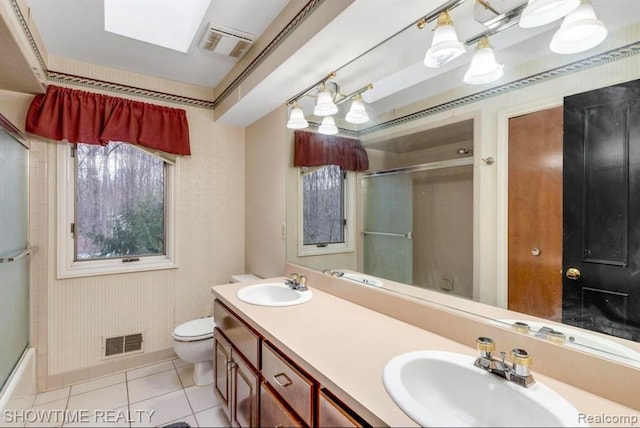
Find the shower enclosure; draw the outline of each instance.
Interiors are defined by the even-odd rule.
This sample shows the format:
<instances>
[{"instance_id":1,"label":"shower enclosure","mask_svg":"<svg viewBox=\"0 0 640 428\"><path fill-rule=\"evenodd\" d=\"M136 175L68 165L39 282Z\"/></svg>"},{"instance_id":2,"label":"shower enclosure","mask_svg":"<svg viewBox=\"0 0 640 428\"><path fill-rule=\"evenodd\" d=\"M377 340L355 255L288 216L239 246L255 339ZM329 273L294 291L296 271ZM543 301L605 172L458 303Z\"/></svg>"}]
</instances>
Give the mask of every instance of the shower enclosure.
<instances>
[{"instance_id":1,"label":"shower enclosure","mask_svg":"<svg viewBox=\"0 0 640 428\"><path fill-rule=\"evenodd\" d=\"M458 295L464 297L473 298L473 159L468 157L428 163L367 174L361 180L363 204L363 269L365 273L383 278Z\"/></svg>"},{"instance_id":2,"label":"shower enclosure","mask_svg":"<svg viewBox=\"0 0 640 428\"><path fill-rule=\"evenodd\" d=\"M0 390L4 386L28 345L29 337L29 255L32 250L29 246L28 232L28 149L26 141L15 127L0 114L0 326Z\"/></svg>"}]
</instances>

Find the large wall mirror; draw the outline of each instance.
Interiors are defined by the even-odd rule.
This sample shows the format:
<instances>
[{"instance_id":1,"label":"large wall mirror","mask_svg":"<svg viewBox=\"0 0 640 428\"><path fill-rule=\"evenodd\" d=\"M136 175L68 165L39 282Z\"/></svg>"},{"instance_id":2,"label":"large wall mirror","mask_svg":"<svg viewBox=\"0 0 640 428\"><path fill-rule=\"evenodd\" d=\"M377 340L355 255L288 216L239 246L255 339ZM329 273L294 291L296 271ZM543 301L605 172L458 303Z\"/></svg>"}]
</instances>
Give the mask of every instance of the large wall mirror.
<instances>
[{"instance_id":1,"label":"large wall mirror","mask_svg":"<svg viewBox=\"0 0 640 428\"><path fill-rule=\"evenodd\" d=\"M287 260L323 271L353 271L407 285L392 290L435 301L446 295L446 304L475 312L509 328L527 328L534 334L640 368L640 285L631 278L625 290L601 286L618 274L605 270L612 266L635 271L640 235L629 228L639 189L624 183L619 172L640 150L640 132L623 127L639 118L632 107L619 116L617 107L597 110L592 99L586 100L587 119L576 120L565 104L580 94L640 79L640 3L633 0L592 0L593 9L608 31L606 39L594 48L564 56L550 51L549 46L562 21L533 28L520 28L517 23L488 37L497 61L504 66L504 76L491 83L472 85L462 82L476 47L475 42L488 28L482 22L519 12L526 0L500 0L480 2L470 0L445 3L456 7L448 12L461 41L471 41L464 54L437 68L425 67L425 53L431 45L436 21L427 23L422 30L413 24L338 70L334 79L341 94L349 94L371 83L374 87L361 94L371 121L356 126L343 120L351 102L341 103L334 119L343 136L360 139L369 154L369 171L355 173L355 190L341 193L344 203L354 209L355 219L346 225L354 231L355 251L300 255L298 241L302 202L300 169L290 167L287 179ZM562 149L569 116L575 129L591 129L591 138L606 145L588 147L606 154L602 159ZM582 157L597 165L590 177L597 186L579 185L568 194L562 166ZM563 219L563 200L589 207L590 217ZM299 103L313 127L321 124L321 118L312 115L315 97L304 97ZM588 241L592 255L568 256L571 243ZM575 194L594 195L597 190L606 203L575 199ZM602 263L599 274L575 263L585 261ZM573 224L584 225L581 238L569 229ZM621 235L607 233L607 227L626 231ZM610 149L607 143L615 137L620 144ZM640 85L628 87L637 97ZM608 219L620 219L609 226L601 222ZM602 95L611 99L616 89Z\"/></svg>"}]
</instances>

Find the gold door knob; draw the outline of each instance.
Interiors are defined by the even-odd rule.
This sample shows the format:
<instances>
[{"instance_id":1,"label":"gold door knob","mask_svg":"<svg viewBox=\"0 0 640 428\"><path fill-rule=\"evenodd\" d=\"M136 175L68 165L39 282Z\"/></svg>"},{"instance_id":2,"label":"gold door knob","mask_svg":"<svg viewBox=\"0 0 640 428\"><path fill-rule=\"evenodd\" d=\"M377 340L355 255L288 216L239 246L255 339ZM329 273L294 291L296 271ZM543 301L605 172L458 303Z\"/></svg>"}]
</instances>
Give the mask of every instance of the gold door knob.
<instances>
[{"instance_id":1,"label":"gold door knob","mask_svg":"<svg viewBox=\"0 0 640 428\"><path fill-rule=\"evenodd\" d=\"M576 280L580 278L581 277L581 273L579 269L575 268L570 268L566 271L565 275L568 279L572 280Z\"/></svg>"}]
</instances>

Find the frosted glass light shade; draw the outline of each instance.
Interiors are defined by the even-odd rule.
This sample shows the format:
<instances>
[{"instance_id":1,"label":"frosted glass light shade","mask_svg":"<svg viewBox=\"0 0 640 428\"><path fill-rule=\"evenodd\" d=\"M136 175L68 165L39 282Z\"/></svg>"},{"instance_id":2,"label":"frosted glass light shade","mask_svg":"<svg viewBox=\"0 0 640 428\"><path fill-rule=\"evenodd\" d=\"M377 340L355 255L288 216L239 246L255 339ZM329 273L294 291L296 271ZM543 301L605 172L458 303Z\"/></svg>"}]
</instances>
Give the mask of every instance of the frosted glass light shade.
<instances>
[{"instance_id":1,"label":"frosted glass light shade","mask_svg":"<svg viewBox=\"0 0 640 428\"><path fill-rule=\"evenodd\" d=\"M333 101L331 93L325 90L324 90L319 93L316 105L314 109L313 114L317 116L329 116L338 113L338 108Z\"/></svg>"},{"instance_id":2,"label":"frosted glass light shade","mask_svg":"<svg viewBox=\"0 0 640 428\"><path fill-rule=\"evenodd\" d=\"M519 19L519 26L523 28L531 28L541 26L552 22L565 16L569 13L577 8L580 4L580 0L529 0Z\"/></svg>"},{"instance_id":3,"label":"frosted glass light shade","mask_svg":"<svg viewBox=\"0 0 640 428\"><path fill-rule=\"evenodd\" d=\"M369 116L362 100L358 97L353 99L349 112L346 114L345 119L348 123L359 124L365 123L369 121Z\"/></svg>"},{"instance_id":4,"label":"frosted glass light shade","mask_svg":"<svg viewBox=\"0 0 640 428\"><path fill-rule=\"evenodd\" d=\"M606 39L608 32L602 21L598 20L590 1L583 1L578 8L565 17L560 27L553 37L550 43L550 49L554 52L560 54L570 54L585 51L596 46Z\"/></svg>"},{"instance_id":5,"label":"frosted glass light shade","mask_svg":"<svg viewBox=\"0 0 640 428\"><path fill-rule=\"evenodd\" d=\"M287 123L287 128L292 129L303 129L309 126L308 122L305 118L302 109L298 106L294 105L291 111L289 120Z\"/></svg>"},{"instance_id":6,"label":"frosted glass light shade","mask_svg":"<svg viewBox=\"0 0 640 428\"><path fill-rule=\"evenodd\" d=\"M437 27L434 33L431 49L430 47L426 53L424 60L425 66L432 68L438 68L458 57L466 52L464 46L459 40L455 29L452 24L448 24Z\"/></svg>"},{"instance_id":7,"label":"frosted glass light shade","mask_svg":"<svg viewBox=\"0 0 640 428\"><path fill-rule=\"evenodd\" d=\"M333 116L325 116L322 121L321 125L319 126L318 131L320 134L329 135L334 135L338 133L339 131L335 123Z\"/></svg>"},{"instance_id":8,"label":"frosted glass light shade","mask_svg":"<svg viewBox=\"0 0 640 428\"><path fill-rule=\"evenodd\" d=\"M495 81L501 78L504 74L503 65L497 63L495 57L493 50L486 40L484 43L482 38L474 55L469 69L464 76L464 82L470 84L476 85L488 83Z\"/></svg>"}]
</instances>

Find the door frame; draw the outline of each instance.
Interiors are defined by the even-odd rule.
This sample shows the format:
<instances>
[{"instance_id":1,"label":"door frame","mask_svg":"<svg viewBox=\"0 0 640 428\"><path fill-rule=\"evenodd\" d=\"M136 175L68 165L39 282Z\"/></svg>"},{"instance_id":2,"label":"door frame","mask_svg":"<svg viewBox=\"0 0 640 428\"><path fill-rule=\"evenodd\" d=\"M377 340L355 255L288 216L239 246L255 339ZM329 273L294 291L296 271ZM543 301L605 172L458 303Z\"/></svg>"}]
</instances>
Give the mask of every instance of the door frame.
<instances>
[{"instance_id":1,"label":"door frame","mask_svg":"<svg viewBox=\"0 0 640 428\"><path fill-rule=\"evenodd\" d=\"M508 309L508 187L509 149L509 120L514 117L562 106L564 98L563 96L554 96L509 108L497 111L496 135L497 141L496 155L498 159L496 173L496 189L497 193L496 222L497 255L496 260L496 306Z\"/></svg>"}]
</instances>

